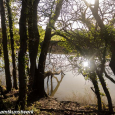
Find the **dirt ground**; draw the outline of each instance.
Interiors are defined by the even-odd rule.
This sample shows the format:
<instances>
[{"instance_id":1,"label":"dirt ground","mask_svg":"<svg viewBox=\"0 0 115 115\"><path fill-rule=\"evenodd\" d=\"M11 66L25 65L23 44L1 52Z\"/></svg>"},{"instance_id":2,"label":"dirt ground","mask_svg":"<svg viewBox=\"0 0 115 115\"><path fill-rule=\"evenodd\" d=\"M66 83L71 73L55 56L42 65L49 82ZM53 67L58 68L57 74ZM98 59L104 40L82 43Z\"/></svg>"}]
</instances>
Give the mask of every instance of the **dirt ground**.
<instances>
[{"instance_id":1,"label":"dirt ground","mask_svg":"<svg viewBox=\"0 0 115 115\"><path fill-rule=\"evenodd\" d=\"M80 105L80 104L76 102L66 101L59 101L55 98L49 97L48 98L44 98L39 100L39 101L34 102L30 107L30 108L32 107L36 110L33 110L35 115L39 114L40 115L110 115L110 113L108 111L108 107L103 108L104 110L102 112L98 113L97 108L97 106L95 105L87 105L83 106L85 105ZM115 113L113 114L111 115L114 115Z\"/></svg>"},{"instance_id":2,"label":"dirt ground","mask_svg":"<svg viewBox=\"0 0 115 115\"><path fill-rule=\"evenodd\" d=\"M28 102L28 104L26 108L26 110L31 110L29 111L33 110L34 114L34 115L115 115L115 107L114 108L114 113L112 114L109 113L108 111L108 107L105 105L103 105L103 110L102 112L98 112L97 109L97 105L81 105L80 103L69 101L59 101L55 98L48 96L49 97L38 99L38 98L34 101L32 100L36 97L31 97L32 102ZM9 110L15 110L15 106L18 98L18 90L15 90L11 92L6 95L6 98L2 98L4 104L8 111ZM0 106L3 106L1 104L3 103L0 103ZM1 110L1 107L0 108Z\"/></svg>"}]
</instances>

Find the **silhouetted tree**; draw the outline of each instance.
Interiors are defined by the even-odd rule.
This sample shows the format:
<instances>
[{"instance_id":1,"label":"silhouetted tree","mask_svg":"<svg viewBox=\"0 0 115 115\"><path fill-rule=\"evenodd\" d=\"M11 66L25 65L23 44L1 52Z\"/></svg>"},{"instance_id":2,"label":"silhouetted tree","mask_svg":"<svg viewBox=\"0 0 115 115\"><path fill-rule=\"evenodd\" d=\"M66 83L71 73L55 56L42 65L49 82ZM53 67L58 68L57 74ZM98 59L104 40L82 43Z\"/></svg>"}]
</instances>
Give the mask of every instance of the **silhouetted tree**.
<instances>
[{"instance_id":1,"label":"silhouetted tree","mask_svg":"<svg viewBox=\"0 0 115 115\"><path fill-rule=\"evenodd\" d=\"M101 40L102 38L105 42L105 47L103 53L101 67L100 69L102 70L98 70L96 71L100 81L102 85L104 91L107 97L109 107L109 111L112 112L113 112L112 102L110 94L106 86L106 85L105 81L103 77L103 73L105 68L105 62L106 50L107 44L106 46L107 41L106 37L102 37L105 35L101 36ZM92 12L93 15L98 24L101 29L101 32L104 33L106 32L104 32L105 30L105 26L101 18L98 13L99 5L99 0L95 0L94 8L93 8L89 5L88 4L86 1L87 0L84 0L85 4L89 7Z\"/></svg>"},{"instance_id":2,"label":"silhouetted tree","mask_svg":"<svg viewBox=\"0 0 115 115\"><path fill-rule=\"evenodd\" d=\"M45 69L45 65L46 59L47 54L50 42L52 35L51 37L52 28L53 28L56 21L60 14L60 11L62 7L63 1L64 0L58 0L57 5L56 3L56 7L54 13L52 13L50 17L49 22L47 25L45 33L45 35L43 43L41 50L40 56L39 59L37 74L35 77L34 82L34 87L37 91L37 93L38 93L40 97L44 97L45 96L44 85L44 78L45 72L44 74Z\"/></svg>"},{"instance_id":3,"label":"silhouetted tree","mask_svg":"<svg viewBox=\"0 0 115 115\"><path fill-rule=\"evenodd\" d=\"M9 59L8 55L7 42L7 37L6 28L5 19L6 21L5 14L5 10L3 0L0 0L1 15L1 22L2 30L3 44L3 51L4 55L5 69L6 83L6 85L7 91L11 91L12 86L11 81L10 71L9 66Z\"/></svg>"},{"instance_id":4,"label":"silhouetted tree","mask_svg":"<svg viewBox=\"0 0 115 115\"><path fill-rule=\"evenodd\" d=\"M27 18L27 0L22 0L22 6L20 20L19 24L20 28L19 26L20 36L20 49L18 59L18 61L19 65L18 63L19 78L19 97L18 104L20 104L22 110L23 109L24 109L26 105L26 87L27 81L26 83L27 77L25 73L25 63L26 61L25 56L27 49L27 30L26 26Z\"/></svg>"},{"instance_id":5,"label":"silhouetted tree","mask_svg":"<svg viewBox=\"0 0 115 115\"><path fill-rule=\"evenodd\" d=\"M28 7L29 5L28 12L28 26L29 40L29 51L30 65L30 75L29 84L32 89L32 87L34 79L36 64L36 59L38 51L39 41L40 41L40 37L38 29L38 26L37 21L38 23L37 19L38 21L37 14L37 7L40 0L36 0L34 1L30 0L28 4L29 4Z\"/></svg>"},{"instance_id":6,"label":"silhouetted tree","mask_svg":"<svg viewBox=\"0 0 115 115\"><path fill-rule=\"evenodd\" d=\"M10 0L6 0L6 4L8 13L9 27L10 36L11 42L12 58L13 72L13 86L16 90L18 88L17 85L16 71L16 66L15 59L14 46L13 32L13 26L12 15L10 5Z\"/></svg>"}]
</instances>

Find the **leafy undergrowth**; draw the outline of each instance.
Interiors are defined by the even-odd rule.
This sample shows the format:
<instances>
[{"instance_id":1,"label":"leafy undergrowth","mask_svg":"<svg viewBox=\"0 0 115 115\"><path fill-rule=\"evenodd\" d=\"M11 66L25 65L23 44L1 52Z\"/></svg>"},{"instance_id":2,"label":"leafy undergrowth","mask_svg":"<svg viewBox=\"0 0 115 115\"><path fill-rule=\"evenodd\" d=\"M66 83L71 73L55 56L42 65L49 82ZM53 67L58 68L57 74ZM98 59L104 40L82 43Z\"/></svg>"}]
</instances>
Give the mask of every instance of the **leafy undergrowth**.
<instances>
[{"instance_id":1,"label":"leafy undergrowth","mask_svg":"<svg viewBox=\"0 0 115 115\"><path fill-rule=\"evenodd\" d=\"M34 114L35 115L96 115L98 114L97 107L96 105L80 105L79 103L70 101L59 101L55 98L51 97L46 97L48 98L43 98L39 99L36 101L32 102L32 101L28 103L27 108L26 106L26 110L31 110L29 111L33 110ZM7 99L2 99L5 106L6 106L7 110L15 110L16 100L17 102L18 96L18 90L14 90L10 92L11 93L6 94ZM104 105L103 110L100 114L101 115L109 115L108 111L108 107ZM115 107L114 110L115 112Z\"/></svg>"}]
</instances>

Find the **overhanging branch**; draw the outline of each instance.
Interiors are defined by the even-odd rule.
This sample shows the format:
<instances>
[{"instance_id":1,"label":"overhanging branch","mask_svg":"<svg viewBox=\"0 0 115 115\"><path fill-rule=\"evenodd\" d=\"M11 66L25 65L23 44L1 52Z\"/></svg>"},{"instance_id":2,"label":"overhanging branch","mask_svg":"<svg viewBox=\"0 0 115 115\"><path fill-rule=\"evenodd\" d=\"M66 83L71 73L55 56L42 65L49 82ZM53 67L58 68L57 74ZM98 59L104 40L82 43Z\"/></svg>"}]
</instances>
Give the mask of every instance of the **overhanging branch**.
<instances>
[{"instance_id":1,"label":"overhanging branch","mask_svg":"<svg viewBox=\"0 0 115 115\"><path fill-rule=\"evenodd\" d=\"M115 84L115 80L109 76L105 70L104 71L106 79L107 78L112 82Z\"/></svg>"}]
</instances>

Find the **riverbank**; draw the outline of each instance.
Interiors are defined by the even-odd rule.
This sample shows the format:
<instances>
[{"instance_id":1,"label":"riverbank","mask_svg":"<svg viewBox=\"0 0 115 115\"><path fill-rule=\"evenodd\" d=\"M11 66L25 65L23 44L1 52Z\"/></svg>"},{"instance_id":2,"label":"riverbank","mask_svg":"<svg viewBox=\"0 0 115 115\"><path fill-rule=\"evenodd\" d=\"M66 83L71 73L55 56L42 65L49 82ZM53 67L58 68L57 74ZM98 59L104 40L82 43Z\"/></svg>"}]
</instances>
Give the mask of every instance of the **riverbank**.
<instances>
[{"instance_id":1,"label":"riverbank","mask_svg":"<svg viewBox=\"0 0 115 115\"><path fill-rule=\"evenodd\" d=\"M53 97L48 96L50 97L45 98L37 99L33 101L29 101L27 106L26 109L27 110L32 111L33 109L34 115L93 115L91 114L96 115L100 112L97 111L97 105L81 105L80 103L72 101L59 101L55 98ZM14 90L10 92L11 93L6 94L6 98L4 98L2 99L5 107L6 107L6 110L15 110L15 105L18 98L18 90ZM108 107L104 105L103 106L103 111L99 113L101 114L99 115L108 115L111 113L108 113ZM114 106L114 110L115 112L115 108ZM31 100L33 100L32 97Z\"/></svg>"}]
</instances>

